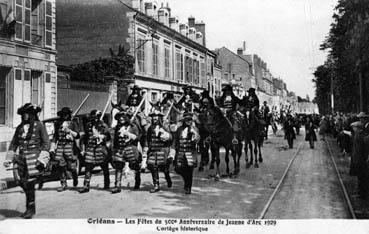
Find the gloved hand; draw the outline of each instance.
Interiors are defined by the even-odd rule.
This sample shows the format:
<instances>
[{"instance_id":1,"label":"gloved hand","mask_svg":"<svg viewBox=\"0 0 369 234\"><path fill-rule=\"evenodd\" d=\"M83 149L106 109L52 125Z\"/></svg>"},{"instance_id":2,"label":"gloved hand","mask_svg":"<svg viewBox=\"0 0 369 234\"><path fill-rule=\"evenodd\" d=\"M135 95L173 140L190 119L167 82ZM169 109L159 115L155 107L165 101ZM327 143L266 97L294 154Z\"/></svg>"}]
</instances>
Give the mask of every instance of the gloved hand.
<instances>
[{"instance_id":1,"label":"gloved hand","mask_svg":"<svg viewBox=\"0 0 369 234\"><path fill-rule=\"evenodd\" d=\"M144 158L141 163L141 169L144 170L147 168L147 162L146 158Z\"/></svg>"},{"instance_id":2,"label":"gloved hand","mask_svg":"<svg viewBox=\"0 0 369 234\"><path fill-rule=\"evenodd\" d=\"M50 153L46 151L41 151L39 156L37 160L39 162L42 164L43 164L44 167L46 167L50 160Z\"/></svg>"},{"instance_id":3,"label":"gloved hand","mask_svg":"<svg viewBox=\"0 0 369 234\"><path fill-rule=\"evenodd\" d=\"M9 160L5 160L3 163L3 165L5 168L9 168L11 163L13 163Z\"/></svg>"}]
</instances>

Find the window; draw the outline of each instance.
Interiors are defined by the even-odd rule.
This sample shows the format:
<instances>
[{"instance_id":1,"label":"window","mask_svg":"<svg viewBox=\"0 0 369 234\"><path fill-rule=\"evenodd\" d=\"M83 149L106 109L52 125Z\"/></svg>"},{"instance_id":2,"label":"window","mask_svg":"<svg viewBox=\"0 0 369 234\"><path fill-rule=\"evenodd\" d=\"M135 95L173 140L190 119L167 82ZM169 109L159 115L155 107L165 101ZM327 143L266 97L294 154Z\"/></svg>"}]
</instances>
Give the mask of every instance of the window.
<instances>
[{"instance_id":1,"label":"window","mask_svg":"<svg viewBox=\"0 0 369 234\"><path fill-rule=\"evenodd\" d=\"M200 76L199 65L199 61L195 60L193 60L193 83L198 85L200 82Z\"/></svg>"},{"instance_id":2,"label":"window","mask_svg":"<svg viewBox=\"0 0 369 234\"><path fill-rule=\"evenodd\" d=\"M138 67L138 71L144 73L145 71L145 41L141 39L138 39L137 48L137 55Z\"/></svg>"},{"instance_id":3,"label":"window","mask_svg":"<svg viewBox=\"0 0 369 234\"><path fill-rule=\"evenodd\" d=\"M0 124L5 124L6 108L6 81L7 71L4 69L0 69Z\"/></svg>"},{"instance_id":4,"label":"window","mask_svg":"<svg viewBox=\"0 0 369 234\"><path fill-rule=\"evenodd\" d=\"M165 55L164 53L165 59L165 78L170 78L170 52L169 48L165 47Z\"/></svg>"},{"instance_id":5,"label":"window","mask_svg":"<svg viewBox=\"0 0 369 234\"><path fill-rule=\"evenodd\" d=\"M152 71L153 69L153 74L154 76L158 76L158 44L154 43L152 44L153 48L153 66Z\"/></svg>"},{"instance_id":6,"label":"window","mask_svg":"<svg viewBox=\"0 0 369 234\"><path fill-rule=\"evenodd\" d=\"M50 47L52 46L52 4L50 1L46 1L45 22L45 31L46 37L45 42L45 46Z\"/></svg>"},{"instance_id":7,"label":"window","mask_svg":"<svg viewBox=\"0 0 369 234\"><path fill-rule=\"evenodd\" d=\"M42 104L39 101L40 88L40 81L39 77L34 75L33 77L32 75L31 84L31 102L38 105ZM31 77L31 72L29 71L25 71L24 75L25 77L27 76Z\"/></svg>"},{"instance_id":8,"label":"window","mask_svg":"<svg viewBox=\"0 0 369 234\"><path fill-rule=\"evenodd\" d=\"M156 92L152 92L151 95L151 101L156 101L157 99L157 93Z\"/></svg>"},{"instance_id":9,"label":"window","mask_svg":"<svg viewBox=\"0 0 369 234\"><path fill-rule=\"evenodd\" d=\"M23 40L23 0L16 0L15 5L15 13L16 19L15 17L16 22L15 29L15 39L19 40Z\"/></svg>"},{"instance_id":10,"label":"window","mask_svg":"<svg viewBox=\"0 0 369 234\"><path fill-rule=\"evenodd\" d=\"M183 81L183 56L179 50L177 50L176 53L176 71L177 71L176 75L176 79L179 81Z\"/></svg>"},{"instance_id":11,"label":"window","mask_svg":"<svg viewBox=\"0 0 369 234\"><path fill-rule=\"evenodd\" d=\"M185 79L186 83L192 83L193 81L193 63L191 58L187 56L185 58L185 72L186 76Z\"/></svg>"},{"instance_id":12,"label":"window","mask_svg":"<svg viewBox=\"0 0 369 234\"><path fill-rule=\"evenodd\" d=\"M232 71L232 65L233 64L229 63L227 65L228 70L227 68L228 73L231 73Z\"/></svg>"}]
</instances>

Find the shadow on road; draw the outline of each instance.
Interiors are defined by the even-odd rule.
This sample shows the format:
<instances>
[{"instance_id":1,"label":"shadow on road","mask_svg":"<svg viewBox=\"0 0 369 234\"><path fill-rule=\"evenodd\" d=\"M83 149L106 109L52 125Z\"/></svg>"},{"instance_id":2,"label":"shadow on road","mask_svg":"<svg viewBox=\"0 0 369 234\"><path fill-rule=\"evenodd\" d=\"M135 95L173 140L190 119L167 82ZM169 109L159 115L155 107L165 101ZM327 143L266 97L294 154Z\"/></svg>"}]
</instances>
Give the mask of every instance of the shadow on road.
<instances>
[{"instance_id":1,"label":"shadow on road","mask_svg":"<svg viewBox=\"0 0 369 234\"><path fill-rule=\"evenodd\" d=\"M22 213L18 211L14 210L4 209L0 209L0 220L2 217L6 218L10 218L19 217Z\"/></svg>"}]
</instances>

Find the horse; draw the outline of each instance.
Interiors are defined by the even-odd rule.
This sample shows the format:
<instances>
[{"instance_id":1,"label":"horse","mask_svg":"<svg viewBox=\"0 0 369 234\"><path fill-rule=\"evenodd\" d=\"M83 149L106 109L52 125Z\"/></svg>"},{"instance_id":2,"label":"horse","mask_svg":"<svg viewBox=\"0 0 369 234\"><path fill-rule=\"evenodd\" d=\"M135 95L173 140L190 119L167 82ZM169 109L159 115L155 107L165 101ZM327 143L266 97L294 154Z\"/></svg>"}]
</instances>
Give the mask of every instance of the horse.
<instances>
[{"instance_id":1,"label":"horse","mask_svg":"<svg viewBox=\"0 0 369 234\"><path fill-rule=\"evenodd\" d=\"M214 177L217 182L220 178L220 172L219 168L220 164L220 147L224 147L226 151L226 155L225 158L227 166L226 173L227 171L227 175L231 176L229 166L229 153L230 151L234 160L234 175L238 174L239 165L237 165L236 155L236 151L233 143L234 135L234 131L231 125L227 119L223 114L219 108L215 106L210 106L198 115L199 124L203 126L206 131L208 135L205 141L209 142L213 160L212 159L212 164L216 161L216 173ZM200 160L203 162L206 160L202 159Z\"/></svg>"},{"instance_id":2,"label":"horse","mask_svg":"<svg viewBox=\"0 0 369 234\"><path fill-rule=\"evenodd\" d=\"M259 167L259 163L263 162L263 160L261 152L261 147L263 143L264 139L264 137L262 133L262 130L264 127L261 121L255 116L254 112L250 111L251 110L245 110L245 114L243 120L243 129L245 145L244 151L245 151L246 168L249 168L254 162L254 154L255 156L255 162L254 167L257 168ZM248 148L250 151L250 159L249 161L248 154ZM259 152L259 159L257 156ZM239 156L238 160L239 162L240 158Z\"/></svg>"}]
</instances>

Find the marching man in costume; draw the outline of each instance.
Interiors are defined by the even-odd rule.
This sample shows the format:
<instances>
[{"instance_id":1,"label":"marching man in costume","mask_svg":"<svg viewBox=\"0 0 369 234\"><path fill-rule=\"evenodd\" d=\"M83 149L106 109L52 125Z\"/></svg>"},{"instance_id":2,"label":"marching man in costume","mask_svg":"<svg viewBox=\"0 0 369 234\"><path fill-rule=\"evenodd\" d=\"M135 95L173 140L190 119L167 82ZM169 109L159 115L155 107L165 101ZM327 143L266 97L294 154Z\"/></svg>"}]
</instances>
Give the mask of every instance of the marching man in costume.
<instances>
[{"instance_id":1,"label":"marching man in costume","mask_svg":"<svg viewBox=\"0 0 369 234\"><path fill-rule=\"evenodd\" d=\"M61 187L56 191L60 192L65 191L67 187L67 170L71 171L73 180L73 185L74 187L78 185L77 163L76 144L75 140L80 138L77 124L71 120L72 110L67 107L63 107L57 114L60 118L55 124L55 132L51 151L55 151L55 160L58 161L58 166L59 178L61 182Z\"/></svg>"},{"instance_id":2,"label":"marching man in costume","mask_svg":"<svg viewBox=\"0 0 369 234\"><path fill-rule=\"evenodd\" d=\"M186 194L191 194L192 183L193 179L193 171L197 164L197 160L196 145L199 141L200 137L198 129L193 125L193 117L192 113L185 112L181 120L182 124L175 133L171 151L170 150L171 154L175 153L174 161L175 171L183 177L184 183L184 189Z\"/></svg>"},{"instance_id":3,"label":"marching man in costume","mask_svg":"<svg viewBox=\"0 0 369 234\"><path fill-rule=\"evenodd\" d=\"M167 181L168 188L172 188L172 183L169 172L169 167L174 158L168 158L168 156L172 138L169 129L165 128L162 123L163 119L163 114L157 109L152 111L149 115L152 119L151 124L148 129L147 134L145 138L145 142L143 152L143 157L142 168L148 167L152 174L152 176L154 187L150 192L153 193L160 191L159 182L159 170L164 172L166 181Z\"/></svg>"},{"instance_id":4,"label":"marching man in costume","mask_svg":"<svg viewBox=\"0 0 369 234\"><path fill-rule=\"evenodd\" d=\"M17 113L22 116L22 122L16 129L15 133L8 150L4 164L5 167L9 167L10 163L14 162L18 164L18 171L20 178L20 184L26 195L26 212L20 216L27 219L31 219L36 212L35 201L35 189L34 180L30 177L37 175L39 173L37 168L43 169L46 166L49 160L49 155L50 143L48 135L44 125L38 120L37 114L42 109L29 103L18 109ZM19 149L19 155L15 156L15 152Z\"/></svg>"},{"instance_id":5,"label":"marching man in costume","mask_svg":"<svg viewBox=\"0 0 369 234\"><path fill-rule=\"evenodd\" d=\"M131 123L131 118L133 114L129 109L129 107L125 107L123 111L119 112L115 117L118 123L115 129L114 142L113 165L116 170L115 177L115 187L110 191L113 193L117 193L121 192L121 182L123 170L125 163L128 163L130 169L135 171L135 184L134 189L139 189L141 181L140 172L140 165L141 161L137 147L138 141L139 130L135 124Z\"/></svg>"},{"instance_id":6,"label":"marching man in costume","mask_svg":"<svg viewBox=\"0 0 369 234\"><path fill-rule=\"evenodd\" d=\"M91 178L94 167L99 166L102 168L104 176L104 189L108 191L110 183L109 172L109 160L108 149L107 145L111 138L108 128L104 122L100 120L102 112L98 110L93 110L90 114L90 118L85 129L86 134L84 140L83 150L85 157L85 175L84 184L83 188L79 190L80 193L84 193L89 192Z\"/></svg>"}]
</instances>

